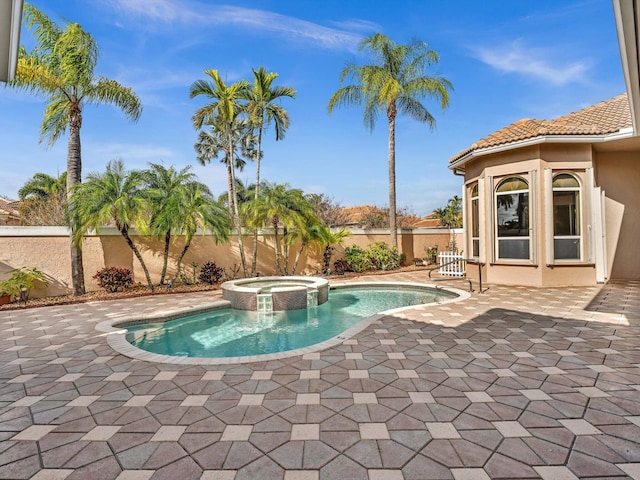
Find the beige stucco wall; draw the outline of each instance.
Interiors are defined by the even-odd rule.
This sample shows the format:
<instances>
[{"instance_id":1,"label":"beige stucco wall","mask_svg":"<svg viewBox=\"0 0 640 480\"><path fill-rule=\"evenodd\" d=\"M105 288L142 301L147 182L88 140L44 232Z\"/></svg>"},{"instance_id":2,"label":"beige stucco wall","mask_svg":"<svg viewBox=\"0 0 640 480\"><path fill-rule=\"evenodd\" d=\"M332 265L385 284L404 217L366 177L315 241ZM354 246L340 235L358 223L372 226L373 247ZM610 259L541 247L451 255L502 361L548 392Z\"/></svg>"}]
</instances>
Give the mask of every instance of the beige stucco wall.
<instances>
[{"instance_id":1,"label":"beige stucco wall","mask_svg":"<svg viewBox=\"0 0 640 480\"><path fill-rule=\"evenodd\" d=\"M640 250L638 246L640 239L640 152L617 152L615 153L597 153L596 174L597 183L603 188L606 198L606 213L607 257L609 261L609 270L611 278L624 279L640 279Z\"/></svg>"},{"instance_id":2,"label":"beige stucco wall","mask_svg":"<svg viewBox=\"0 0 640 480\"><path fill-rule=\"evenodd\" d=\"M492 208L493 192L487 182L484 198L484 221L480 225L480 233L486 264L483 269L484 279L487 283L537 285L591 285L596 283L596 256L604 257L607 278L626 279L640 279L640 257L637 253L637 243L640 237L640 196L637 191L640 180L640 152L619 152L597 153L591 144L557 144L546 143L482 156L466 164L465 183L469 189L480 178L487 179L492 176L494 188L503 177L520 174L530 182L530 198L533 253L531 261L505 261L494 259L492 240L494 225ZM544 169L551 169L554 174L561 171L571 172L577 177L582 187L580 200L582 205L581 229L582 235L583 257L581 261L563 263L558 261L548 262L547 248L552 232L548 232L546 199L550 197L551 185L546 184ZM590 168L593 172L594 186L604 189L605 252L598 252L596 248L595 229L593 211L596 192L589 189ZM465 225L470 225L470 196L466 195L467 204ZM470 276L477 276L477 269L469 268ZM470 228L465 234L470 246ZM533 175L536 183L531 182Z\"/></svg>"},{"instance_id":3,"label":"beige stucco wall","mask_svg":"<svg viewBox=\"0 0 640 480\"><path fill-rule=\"evenodd\" d=\"M465 184L469 189L480 178L485 179L484 205L486 209L481 214L480 234L485 263L483 270L483 280L489 283L519 285L590 285L595 283L595 268L589 257L590 240L588 233L589 193L585 187L587 183L587 170L593 166L593 151L589 144L540 144L522 148L481 156L466 165ZM583 187L581 197L583 204L581 222L583 257L580 262L547 264L547 237L554 234L548 231L546 220L546 200L552 185L547 185L544 171L549 168L554 172L569 171L575 175ZM499 260L494 253L494 222L492 205L494 201L494 189L503 178L515 175L525 178L529 184L529 199L532 252L530 260ZM470 225L471 218L470 195L466 194L466 225ZM468 268L470 277L477 277L477 267ZM471 246L470 229L465 229L467 244ZM492 186L488 181L489 177L493 179Z\"/></svg>"},{"instance_id":4,"label":"beige stucco wall","mask_svg":"<svg viewBox=\"0 0 640 480\"><path fill-rule=\"evenodd\" d=\"M11 269L24 266L34 266L46 274L49 281L49 288L40 287L31 292L31 296L60 295L71 292L71 273L69 257L69 240L66 229L62 227L0 227L0 280L7 278L6 273ZM84 238L82 246L86 289L90 291L100 288L92 277L103 266L113 266L131 269L136 282L146 283L143 269L131 250L115 228L103 228L98 235L89 235ZM226 270L227 275L242 276L241 263L237 241L234 236L228 244L215 244L211 236L198 235L194 238L189 249L182 262L184 274L192 276L191 262L196 262L199 266L211 260ZM414 256L424 257L424 246L440 245L443 250L453 234L445 229L404 229L399 236L400 250L407 254L407 262L412 263ZM163 241L132 235L132 239L139 249L154 284L159 282L163 265ZM344 247L355 244L365 248L370 244L377 241L389 242L388 230L381 229L374 231L353 231L337 249L332 260L343 257ZM262 275L272 275L276 273L272 235L258 235L258 273ZM322 260L323 248L302 253L295 274L320 274L322 270ZM168 275L172 276L176 270L176 261L183 247L183 240L180 236L170 245ZM248 266L252 263L253 235L245 235L243 238ZM290 247L288 272L293 273L293 264L300 245ZM459 245L461 241L461 234L457 233Z\"/></svg>"}]
</instances>

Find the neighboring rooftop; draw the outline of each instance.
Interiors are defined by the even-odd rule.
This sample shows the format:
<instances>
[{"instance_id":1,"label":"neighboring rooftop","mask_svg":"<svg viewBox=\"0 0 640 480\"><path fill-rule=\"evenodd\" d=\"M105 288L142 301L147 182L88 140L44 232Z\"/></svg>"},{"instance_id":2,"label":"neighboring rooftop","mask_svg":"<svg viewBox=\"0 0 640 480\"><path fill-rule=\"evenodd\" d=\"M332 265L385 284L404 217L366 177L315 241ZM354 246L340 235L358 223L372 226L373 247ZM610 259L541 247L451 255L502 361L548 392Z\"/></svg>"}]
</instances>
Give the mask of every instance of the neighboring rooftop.
<instances>
[{"instance_id":1,"label":"neighboring rooftop","mask_svg":"<svg viewBox=\"0 0 640 480\"><path fill-rule=\"evenodd\" d=\"M450 158L450 163L454 163L463 157L475 151L491 147L519 142L537 137L562 136L597 136L615 133L623 129L632 127L632 123L627 94L622 94L613 98L551 120L523 119L512 124L487 136L473 144L467 149Z\"/></svg>"}]
</instances>

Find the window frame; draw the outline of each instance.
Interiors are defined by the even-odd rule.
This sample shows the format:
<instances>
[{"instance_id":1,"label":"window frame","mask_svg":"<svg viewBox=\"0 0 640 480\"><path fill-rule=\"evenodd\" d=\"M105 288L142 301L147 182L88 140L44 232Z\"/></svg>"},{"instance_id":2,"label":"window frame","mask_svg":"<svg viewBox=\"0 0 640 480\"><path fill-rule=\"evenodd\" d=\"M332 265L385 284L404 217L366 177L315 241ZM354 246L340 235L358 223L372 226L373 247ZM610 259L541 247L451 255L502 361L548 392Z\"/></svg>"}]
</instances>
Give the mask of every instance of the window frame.
<instances>
[{"instance_id":1,"label":"window frame","mask_svg":"<svg viewBox=\"0 0 640 480\"><path fill-rule=\"evenodd\" d=\"M480 258L480 209L479 184L477 181L471 185L470 192L470 221L471 227L469 232L471 241L471 258L478 259Z\"/></svg>"},{"instance_id":2,"label":"window frame","mask_svg":"<svg viewBox=\"0 0 640 480\"><path fill-rule=\"evenodd\" d=\"M520 174L511 174L503 177L496 183L493 192L493 214L494 228L493 237L495 241L494 246L495 263L508 263L529 264L533 263L533 256L532 252L534 240L533 235L532 212L532 193L531 180L524 175ZM510 195L527 193L527 236L499 236L499 212L498 197L501 195ZM527 258L503 257L500 256L500 247L501 243L512 242L516 240L524 240L526 239L528 243ZM499 192L499 188L507 182L514 179L523 182L527 187L526 189L514 190L503 192Z\"/></svg>"},{"instance_id":3,"label":"window frame","mask_svg":"<svg viewBox=\"0 0 640 480\"><path fill-rule=\"evenodd\" d=\"M574 172L559 171L552 174L551 181L551 222L552 228L550 233L553 255L552 259L554 264L584 262L585 246L584 229L582 224L584 216L583 210L584 200L582 185L579 177ZM576 235L556 235L555 230L555 223L556 219L555 210L555 192L577 192L577 199L575 225L580 234ZM578 258L556 258L555 240L568 240L576 239L579 241L578 254ZM570 176L577 184L577 186L567 187L554 187L555 180L561 176Z\"/></svg>"}]
</instances>

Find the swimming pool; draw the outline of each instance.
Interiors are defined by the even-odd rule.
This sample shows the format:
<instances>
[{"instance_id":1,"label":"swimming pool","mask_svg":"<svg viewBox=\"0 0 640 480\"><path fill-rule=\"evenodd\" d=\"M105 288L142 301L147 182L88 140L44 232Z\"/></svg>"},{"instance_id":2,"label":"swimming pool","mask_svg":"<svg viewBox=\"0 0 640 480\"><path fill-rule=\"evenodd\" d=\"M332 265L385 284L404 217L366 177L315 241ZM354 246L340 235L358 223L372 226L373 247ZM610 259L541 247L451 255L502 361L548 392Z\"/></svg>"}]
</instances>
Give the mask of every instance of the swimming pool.
<instances>
[{"instance_id":1,"label":"swimming pool","mask_svg":"<svg viewBox=\"0 0 640 480\"><path fill-rule=\"evenodd\" d=\"M331 287L329 301L319 306L305 309L263 313L226 308L213 310L166 321L141 323L119 324L126 329L125 339L131 346L159 356L199 358L234 359L292 352L323 344L333 339L339 342L363 328L369 323L362 323L377 313L424 304L448 302L460 297L460 293L416 284L349 284Z\"/></svg>"}]
</instances>

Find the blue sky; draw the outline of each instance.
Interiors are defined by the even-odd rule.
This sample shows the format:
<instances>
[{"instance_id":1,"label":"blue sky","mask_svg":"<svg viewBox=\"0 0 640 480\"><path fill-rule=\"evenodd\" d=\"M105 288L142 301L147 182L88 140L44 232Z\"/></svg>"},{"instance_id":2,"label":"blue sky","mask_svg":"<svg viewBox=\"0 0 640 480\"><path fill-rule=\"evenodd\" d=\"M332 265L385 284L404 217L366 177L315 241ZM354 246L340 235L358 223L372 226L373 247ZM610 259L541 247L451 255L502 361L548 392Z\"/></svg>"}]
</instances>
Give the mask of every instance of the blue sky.
<instances>
[{"instance_id":1,"label":"blue sky","mask_svg":"<svg viewBox=\"0 0 640 480\"><path fill-rule=\"evenodd\" d=\"M386 118L381 118L372 133L363 125L360 107L341 108L328 115L326 106L332 93L340 87L339 74L347 62L363 63L366 59L357 50L362 37L380 31L401 44L418 37L439 53L441 62L428 73L447 77L454 85L449 108L443 112L436 101L423 102L438 121L435 130L402 116L398 119L396 141L398 206L424 216L460 192L462 180L447 169L449 158L481 138L521 118L554 118L625 92L611 0L460 1L410 0L320 0L209 1L169 0L33 0L34 4L57 22L76 21L94 36L102 50L96 72L130 87L141 97L144 111L138 123L130 123L119 110L107 105L86 107L81 131L83 174L103 170L107 162L120 157L129 168L144 168L150 162L162 162L166 165L193 165L196 175L218 195L226 190L226 173L217 159L205 166L198 165L193 147L197 135L191 125L191 116L205 99L189 99L188 89L195 80L205 78L204 69L217 69L228 82L253 79L251 69L261 66L280 75L275 83L297 89L297 99L282 101L293 122L284 140L275 143L273 129L265 138L262 178L275 183L287 183L308 193L325 193L344 206L365 205L388 206ZM51 148L38 142L44 99L0 87L0 195L16 198L18 190L36 171L56 175L66 169L66 135ZM248 183L256 177L252 164L237 176ZM22 44L33 46L31 32L22 27Z\"/></svg>"}]
</instances>

